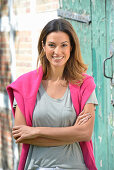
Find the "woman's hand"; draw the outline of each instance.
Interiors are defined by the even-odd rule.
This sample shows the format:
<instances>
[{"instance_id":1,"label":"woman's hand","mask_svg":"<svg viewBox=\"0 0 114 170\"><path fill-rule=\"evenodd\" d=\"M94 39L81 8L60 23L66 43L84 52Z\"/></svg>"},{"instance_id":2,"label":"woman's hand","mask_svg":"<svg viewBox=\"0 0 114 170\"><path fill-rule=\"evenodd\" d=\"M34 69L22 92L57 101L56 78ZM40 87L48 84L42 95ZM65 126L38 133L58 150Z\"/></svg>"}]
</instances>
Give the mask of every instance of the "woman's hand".
<instances>
[{"instance_id":1,"label":"woman's hand","mask_svg":"<svg viewBox=\"0 0 114 170\"><path fill-rule=\"evenodd\" d=\"M26 125L20 125L18 126L14 126L12 130L12 132L13 136L16 141L16 143L22 143L20 142L26 139L30 139L34 138L38 136L38 133L37 135L38 129L36 133L36 131L35 127L31 127Z\"/></svg>"},{"instance_id":2,"label":"woman's hand","mask_svg":"<svg viewBox=\"0 0 114 170\"><path fill-rule=\"evenodd\" d=\"M75 125L82 125L86 123L92 116L91 113L85 113L84 109L79 115L77 118Z\"/></svg>"}]
</instances>

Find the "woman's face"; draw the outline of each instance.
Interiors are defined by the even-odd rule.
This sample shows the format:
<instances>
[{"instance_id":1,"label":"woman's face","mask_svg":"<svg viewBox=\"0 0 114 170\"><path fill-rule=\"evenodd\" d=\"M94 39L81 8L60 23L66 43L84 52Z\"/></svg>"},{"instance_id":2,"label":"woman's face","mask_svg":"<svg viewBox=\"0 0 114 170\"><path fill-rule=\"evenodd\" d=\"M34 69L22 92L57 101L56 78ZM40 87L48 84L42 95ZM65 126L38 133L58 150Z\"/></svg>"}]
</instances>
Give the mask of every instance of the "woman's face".
<instances>
[{"instance_id":1,"label":"woman's face","mask_svg":"<svg viewBox=\"0 0 114 170\"><path fill-rule=\"evenodd\" d=\"M49 34L48 34L45 45L43 47L46 54L46 56L48 60L49 61L51 66L58 67L63 67L63 69L65 65L70 56L71 46L69 36L65 33L60 31L58 32L53 32Z\"/></svg>"}]
</instances>

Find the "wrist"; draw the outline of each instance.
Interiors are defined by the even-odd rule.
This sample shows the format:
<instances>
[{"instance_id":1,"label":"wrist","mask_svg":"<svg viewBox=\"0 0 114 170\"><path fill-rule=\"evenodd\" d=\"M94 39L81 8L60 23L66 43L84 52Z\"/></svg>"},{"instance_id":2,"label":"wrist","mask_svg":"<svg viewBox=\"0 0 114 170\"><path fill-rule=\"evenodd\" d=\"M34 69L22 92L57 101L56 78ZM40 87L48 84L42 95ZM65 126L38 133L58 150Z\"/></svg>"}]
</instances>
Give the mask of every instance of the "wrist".
<instances>
[{"instance_id":1,"label":"wrist","mask_svg":"<svg viewBox=\"0 0 114 170\"><path fill-rule=\"evenodd\" d=\"M34 137L39 137L40 135L40 127L34 127L34 131L33 129L34 133Z\"/></svg>"}]
</instances>

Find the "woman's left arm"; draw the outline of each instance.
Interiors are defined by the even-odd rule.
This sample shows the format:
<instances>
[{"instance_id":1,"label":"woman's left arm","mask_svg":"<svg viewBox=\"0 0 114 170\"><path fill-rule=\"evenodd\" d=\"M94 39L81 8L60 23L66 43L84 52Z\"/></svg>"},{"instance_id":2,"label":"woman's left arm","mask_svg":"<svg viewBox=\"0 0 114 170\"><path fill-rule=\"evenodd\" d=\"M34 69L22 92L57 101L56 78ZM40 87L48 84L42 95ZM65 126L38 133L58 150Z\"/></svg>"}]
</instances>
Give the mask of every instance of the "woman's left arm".
<instances>
[{"instance_id":1,"label":"woman's left arm","mask_svg":"<svg viewBox=\"0 0 114 170\"><path fill-rule=\"evenodd\" d=\"M84 118L85 119L81 118L81 114L79 115L77 120L75 124L76 126L76 124L80 125L84 125L82 127L86 129L87 129L88 139L89 141L91 139L93 131L95 118L95 105L91 103L87 103L84 107L84 109L82 113L82 114L86 114L90 113L91 116L90 119L86 117ZM80 127L79 129L81 130Z\"/></svg>"},{"instance_id":2,"label":"woman's left arm","mask_svg":"<svg viewBox=\"0 0 114 170\"><path fill-rule=\"evenodd\" d=\"M79 115L74 125L69 127L54 127L56 128L48 127L39 127L37 128L39 136L44 137L55 139L57 139L63 141L78 142L85 141L89 141L91 139L94 126L95 114L95 109L94 104L90 103L89 103L87 104L86 104L83 110Z\"/></svg>"}]
</instances>

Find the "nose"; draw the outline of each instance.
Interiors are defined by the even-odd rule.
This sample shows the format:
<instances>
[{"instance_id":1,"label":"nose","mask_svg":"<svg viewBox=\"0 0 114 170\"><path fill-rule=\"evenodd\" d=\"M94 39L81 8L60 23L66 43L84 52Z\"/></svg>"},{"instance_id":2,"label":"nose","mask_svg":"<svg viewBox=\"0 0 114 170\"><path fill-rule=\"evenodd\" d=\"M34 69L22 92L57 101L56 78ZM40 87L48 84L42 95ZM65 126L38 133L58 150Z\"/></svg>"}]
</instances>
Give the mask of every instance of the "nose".
<instances>
[{"instance_id":1,"label":"nose","mask_svg":"<svg viewBox=\"0 0 114 170\"><path fill-rule=\"evenodd\" d=\"M61 54L61 50L59 46L55 46L57 47L54 49L54 54L59 55Z\"/></svg>"}]
</instances>

